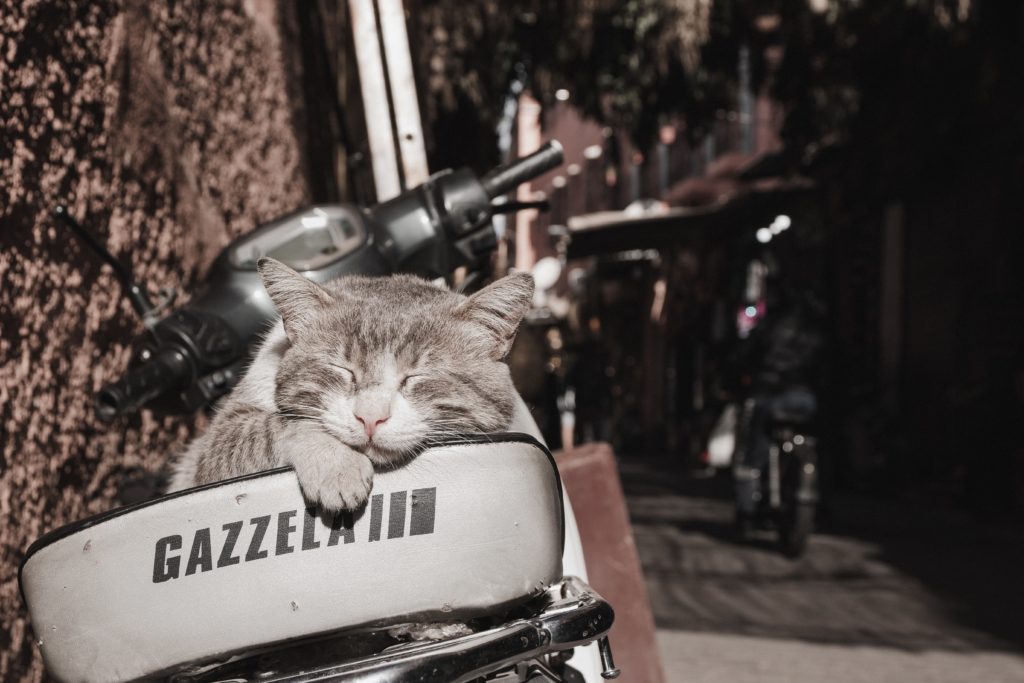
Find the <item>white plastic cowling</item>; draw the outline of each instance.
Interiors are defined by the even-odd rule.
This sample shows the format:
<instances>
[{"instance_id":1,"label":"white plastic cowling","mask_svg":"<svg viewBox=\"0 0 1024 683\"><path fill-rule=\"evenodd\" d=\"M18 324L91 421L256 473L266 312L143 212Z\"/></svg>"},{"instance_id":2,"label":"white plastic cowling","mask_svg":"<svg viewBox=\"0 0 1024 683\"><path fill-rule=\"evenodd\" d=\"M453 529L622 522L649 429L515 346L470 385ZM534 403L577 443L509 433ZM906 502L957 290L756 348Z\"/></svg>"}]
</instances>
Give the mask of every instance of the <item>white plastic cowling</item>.
<instances>
[{"instance_id":1,"label":"white plastic cowling","mask_svg":"<svg viewBox=\"0 0 1024 683\"><path fill-rule=\"evenodd\" d=\"M127 681L293 639L359 626L411 620L445 620L489 614L534 595L561 578L564 529L560 483L549 452L531 437L518 433L428 449L405 468L377 474L369 504L359 514L327 517L306 510L293 471L274 470L185 491L67 526L41 539L30 548L21 570L21 584L48 671L60 681Z\"/></svg>"}]
</instances>

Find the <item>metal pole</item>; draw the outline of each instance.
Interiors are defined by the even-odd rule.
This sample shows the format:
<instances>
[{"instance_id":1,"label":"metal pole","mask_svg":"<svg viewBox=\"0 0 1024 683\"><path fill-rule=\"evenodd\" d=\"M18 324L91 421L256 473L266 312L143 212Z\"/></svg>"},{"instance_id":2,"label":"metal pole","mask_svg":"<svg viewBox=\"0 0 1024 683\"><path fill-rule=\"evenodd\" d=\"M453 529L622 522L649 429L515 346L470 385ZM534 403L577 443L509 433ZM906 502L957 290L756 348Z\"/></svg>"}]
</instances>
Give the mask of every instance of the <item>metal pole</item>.
<instances>
[{"instance_id":1,"label":"metal pole","mask_svg":"<svg viewBox=\"0 0 1024 683\"><path fill-rule=\"evenodd\" d=\"M523 157L535 151L540 147L542 139L540 115L541 115L541 104L529 93L524 92L519 99L517 138L518 142L517 156ZM529 271L537 260L537 251L533 241L532 226L538 212L532 209L516 212L516 241L515 268L524 271ZM516 198L521 201L528 201L533 198L532 183L523 183L517 190Z\"/></svg>"},{"instance_id":2,"label":"metal pole","mask_svg":"<svg viewBox=\"0 0 1024 683\"><path fill-rule=\"evenodd\" d=\"M410 52L407 29L402 0L377 0L386 60L404 177L406 187L412 187L423 183L429 175L415 81Z\"/></svg>"},{"instance_id":3,"label":"metal pole","mask_svg":"<svg viewBox=\"0 0 1024 683\"><path fill-rule=\"evenodd\" d=\"M349 0L356 57L359 69L361 94L363 101L377 200L382 201L398 195L402 191L398 169L396 151L392 134L390 108L387 97L387 89L374 9L373 0Z\"/></svg>"}]
</instances>

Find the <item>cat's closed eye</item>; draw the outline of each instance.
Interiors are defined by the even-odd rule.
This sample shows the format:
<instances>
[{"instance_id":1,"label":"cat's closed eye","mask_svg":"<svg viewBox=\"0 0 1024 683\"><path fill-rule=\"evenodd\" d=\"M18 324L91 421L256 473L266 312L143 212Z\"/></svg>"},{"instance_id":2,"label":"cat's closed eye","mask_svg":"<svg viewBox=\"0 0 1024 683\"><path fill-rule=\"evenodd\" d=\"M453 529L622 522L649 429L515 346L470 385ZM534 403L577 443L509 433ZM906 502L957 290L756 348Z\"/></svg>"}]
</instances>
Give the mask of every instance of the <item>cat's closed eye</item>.
<instances>
[{"instance_id":1,"label":"cat's closed eye","mask_svg":"<svg viewBox=\"0 0 1024 683\"><path fill-rule=\"evenodd\" d=\"M426 375L420 374L411 374L404 377L400 384L399 389L402 390L413 390L420 382L426 378Z\"/></svg>"},{"instance_id":2,"label":"cat's closed eye","mask_svg":"<svg viewBox=\"0 0 1024 683\"><path fill-rule=\"evenodd\" d=\"M339 373L345 380L355 383L356 381L355 373L347 367L341 365L335 364L331 364L331 367Z\"/></svg>"}]
</instances>

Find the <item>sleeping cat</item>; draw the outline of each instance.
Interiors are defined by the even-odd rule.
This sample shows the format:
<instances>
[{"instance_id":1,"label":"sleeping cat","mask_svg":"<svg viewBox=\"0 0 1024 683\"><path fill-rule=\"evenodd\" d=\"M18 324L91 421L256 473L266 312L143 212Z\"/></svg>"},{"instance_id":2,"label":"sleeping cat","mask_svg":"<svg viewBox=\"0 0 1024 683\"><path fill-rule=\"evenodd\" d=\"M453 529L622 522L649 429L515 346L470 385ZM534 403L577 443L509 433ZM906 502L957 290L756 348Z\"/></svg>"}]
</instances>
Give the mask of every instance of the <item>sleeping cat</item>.
<instances>
[{"instance_id":1,"label":"sleeping cat","mask_svg":"<svg viewBox=\"0 0 1024 683\"><path fill-rule=\"evenodd\" d=\"M277 261L265 257L257 266L266 290L282 318L263 340L244 378L222 404L208 429L190 445L174 468L171 491L285 465L293 467L306 500L329 511L361 507L371 490L374 468L389 469L410 460L425 445L457 434L494 432L506 429L512 417L516 394L504 359L531 301L534 286L531 276L516 272L466 298L409 275L376 278L347 276L319 286Z\"/></svg>"}]
</instances>

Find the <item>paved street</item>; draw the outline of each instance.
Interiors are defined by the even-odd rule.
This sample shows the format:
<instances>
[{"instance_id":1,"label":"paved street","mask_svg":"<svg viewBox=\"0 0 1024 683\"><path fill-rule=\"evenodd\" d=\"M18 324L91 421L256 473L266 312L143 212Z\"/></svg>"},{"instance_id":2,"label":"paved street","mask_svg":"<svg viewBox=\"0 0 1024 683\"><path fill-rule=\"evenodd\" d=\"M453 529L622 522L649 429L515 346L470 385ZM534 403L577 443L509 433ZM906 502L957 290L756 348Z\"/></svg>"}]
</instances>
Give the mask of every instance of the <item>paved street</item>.
<instances>
[{"instance_id":1,"label":"paved street","mask_svg":"<svg viewBox=\"0 0 1024 683\"><path fill-rule=\"evenodd\" d=\"M1024 536L1010 528L982 526L955 512L927 509L909 503L848 498L835 499L827 526L813 538L806 557L793 562L776 553L770 534L746 544L737 543L731 528L732 511L727 480L690 478L663 462L623 462L623 480L659 635L659 641L669 681L754 683L827 680L831 683L871 681L947 681L1024 682Z\"/></svg>"}]
</instances>

